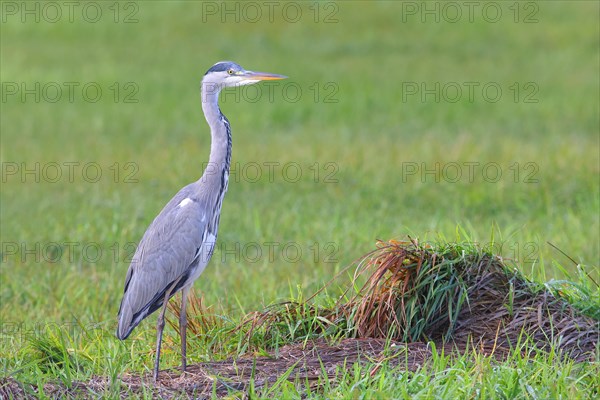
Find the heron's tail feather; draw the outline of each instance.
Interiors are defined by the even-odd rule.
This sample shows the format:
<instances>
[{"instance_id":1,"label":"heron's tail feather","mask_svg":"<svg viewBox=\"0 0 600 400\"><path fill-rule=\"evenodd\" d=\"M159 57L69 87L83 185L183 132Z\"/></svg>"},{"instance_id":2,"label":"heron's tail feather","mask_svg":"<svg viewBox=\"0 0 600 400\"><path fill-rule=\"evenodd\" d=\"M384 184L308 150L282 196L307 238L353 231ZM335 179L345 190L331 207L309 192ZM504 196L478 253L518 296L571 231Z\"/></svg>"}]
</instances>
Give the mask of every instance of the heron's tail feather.
<instances>
[{"instance_id":1,"label":"heron's tail feather","mask_svg":"<svg viewBox=\"0 0 600 400\"><path fill-rule=\"evenodd\" d=\"M157 292L147 303L136 304L134 295L139 292L134 286L126 288L121 304L118 315L118 326L116 334L117 338L121 340L126 339L137 325L145 318L163 306L167 290L170 290L169 299L175 295L187 282L188 272L176 279Z\"/></svg>"},{"instance_id":2,"label":"heron's tail feather","mask_svg":"<svg viewBox=\"0 0 600 400\"><path fill-rule=\"evenodd\" d=\"M125 304L126 298L124 297L121 303L118 316L118 325L116 335L119 340L125 340L130 334L139 322L134 324L132 320L133 318L133 314L130 306Z\"/></svg>"},{"instance_id":3,"label":"heron's tail feather","mask_svg":"<svg viewBox=\"0 0 600 400\"><path fill-rule=\"evenodd\" d=\"M137 325L139 325L142 320L160 308L163 304L166 289L163 289L158 293L148 302L142 306L131 305L129 295L129 291L125 293L119 310L118 319L118 325L116 335L118 339L122 340L126 339ZM175 294L174 291L170 295L171 298ZM178 286L176 290L180 290Z\"/></svg>"}]
</instances>

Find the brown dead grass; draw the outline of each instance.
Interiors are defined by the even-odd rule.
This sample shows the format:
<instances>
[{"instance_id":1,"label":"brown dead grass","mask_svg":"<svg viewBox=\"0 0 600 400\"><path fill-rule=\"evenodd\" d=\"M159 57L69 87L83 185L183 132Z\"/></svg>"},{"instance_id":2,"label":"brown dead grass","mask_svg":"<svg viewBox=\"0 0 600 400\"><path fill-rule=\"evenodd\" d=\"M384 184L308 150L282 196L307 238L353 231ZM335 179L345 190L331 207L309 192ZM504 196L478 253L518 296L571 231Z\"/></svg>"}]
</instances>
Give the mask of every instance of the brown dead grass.
<instances>
[{"instance_id":1,"label":"brown dead grass","mask_svg":"<svg viewBox=\"0 0 600 400\"><path fill-rule=\"evenodd\" d=\"M527 339L538 349L549 350L552 346L560 353L579 361L592 357L600 339L600 321L581 314L564 299L542 286L528 281L518 271L509 269L499 257L487 254L457 254L456 249L449 249L444 253L439 253L417 243L391 241L386 243L380 242L377 249L361 263L357 273L369 275L366 285L348 303L339 305L340 310L357 310L351 316L359 337L390 337L391 331L393 339L405 341L445 340L463 348L475 340L484 348L501 346L510 348ZM421 327L414 326L418 320L425 322ZM416 311L411 316L408 310Z\"/></svg>"}]
</instances>

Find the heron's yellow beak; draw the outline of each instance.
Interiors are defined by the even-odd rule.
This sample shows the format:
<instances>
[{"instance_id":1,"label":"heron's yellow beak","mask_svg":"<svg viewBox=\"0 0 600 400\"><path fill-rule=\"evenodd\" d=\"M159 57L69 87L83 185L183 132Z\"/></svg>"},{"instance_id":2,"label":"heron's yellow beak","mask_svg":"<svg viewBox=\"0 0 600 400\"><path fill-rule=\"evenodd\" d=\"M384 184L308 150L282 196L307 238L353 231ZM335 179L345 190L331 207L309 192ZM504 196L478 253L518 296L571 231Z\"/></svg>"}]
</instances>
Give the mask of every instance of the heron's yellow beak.
<instances>
[{"instance_id":1,"label":"heron's yellow beak","mask_svg":"<svg viewBox=\"0 0 600 400\"><path fill-rule=\"evenodd\" d=\"M246 80L258 81L271 80L278 80L285 79L288 77L283 75L282 75L263 72L247 71L246 70L244 74L243 72L243 78Z\"/></svg>"}]
</instances>

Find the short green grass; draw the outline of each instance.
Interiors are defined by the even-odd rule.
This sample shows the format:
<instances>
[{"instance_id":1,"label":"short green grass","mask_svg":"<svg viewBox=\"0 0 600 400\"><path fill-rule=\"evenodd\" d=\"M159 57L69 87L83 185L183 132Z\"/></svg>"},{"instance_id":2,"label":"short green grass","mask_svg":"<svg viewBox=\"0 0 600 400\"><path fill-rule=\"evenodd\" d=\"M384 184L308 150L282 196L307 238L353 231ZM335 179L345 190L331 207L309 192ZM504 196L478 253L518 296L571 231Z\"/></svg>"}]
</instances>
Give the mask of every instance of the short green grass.
<instances>
[{"instance_id":1,"label":"short green grass","mask_svg":"<svg viewBox=\"0 0 600 400\"><path fill-rule=\"evenodd\" d=\"M414 15L397 2L298 3L304 16L294 24L276 12L271 23L264 7L259 22L225 20L207 13L206 4L225 7L222 2L121 2L116 20L114 3L99 3L103 16L98 23L87 22L77 11L71 23L66 8L57 24L11 12L23 3L3 1L0 45L2 90L1 149L2 158L0 301L2 332L0 351L2 373L30 383L83 380L95 373L115 377L126 371L146 372L152 365L155 316L143 322L126 343L112 336L129 253L157 212L179 188L198 177L208 156L209 136L199 105L198 84L207 67L220 59L233 59L248 68L287 74L293 89L276 86L272 102L266 94L251 102L252 92L228 92L221 107L233 126L235 174L223 206L218 248L209 267L195 286L221 318L235 322L244 313L289 297L290 290L311 293L353 260L373 248L375 240L411 236L426 240L469 238L483 245L494 242L494 252L514 260L526 275L538 281L569 279L586 271L598 282L600 261L599 112L599 6L597 2L499 2L503 17L496 23L485 21L478 6L471 23L464 5L460 22L453 23ZM559 361L547 355L516 356L500 366L486 359L445 362L436 360L411 375L384 368L367 380L363 371L348 369L313 397L403 397L592 398L599 383L590 366ZM56 104L43 97L8 95L15 86L78 83L72 103L65 92ZM462 86L464 95L454 103L452 91L440 99L405 94L412 85L434 87ZM480 89L469 102L465 82L501 87L503 95L497 102L486 101ZM162 366L178 365L179 357L176 335L168 330ZM32 347L66 352L58 360L72 360L73 367L31 357ZM99 102L85 101L80 89L90 81L103 89ZM198 345L190 355L192 362L224 357ZM284 384L260 396L283 397L300 396ZM62 177L52 184L54 162L61 167ZM420 174L438 167L448 175ZM33 169L38 162L40 171L21 176L24 168ZM132 11L137 22L123 22ZM303 90L295 102L293 87ZM523 22L532 12L536 23ZM263 173L255 180L256 164ZM457 164L463 175L455 180ZM137 103L124 102L129 94ZM103 175L93 183L97 169Z\"/></svg>"}]
</instances>

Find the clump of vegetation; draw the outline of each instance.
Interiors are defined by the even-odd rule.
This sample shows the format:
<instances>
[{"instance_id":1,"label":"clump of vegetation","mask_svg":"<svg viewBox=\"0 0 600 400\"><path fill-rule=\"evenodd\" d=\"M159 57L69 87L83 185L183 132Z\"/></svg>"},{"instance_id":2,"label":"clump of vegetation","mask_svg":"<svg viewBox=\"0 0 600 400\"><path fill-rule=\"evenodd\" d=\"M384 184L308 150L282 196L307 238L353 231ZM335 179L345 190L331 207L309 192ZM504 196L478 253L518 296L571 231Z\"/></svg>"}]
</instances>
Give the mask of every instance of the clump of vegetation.
<instances>
[{"instance_id":1,"label":"clump of vegetation","mask_svg":"<svg viewBox=\"0 0 600 400\"><path fill-rule=\"evenodd\" d=\"M342 296L333 307L318 307L312 303L313 297L306 301L281 303L247 316L237 329L245 331L248 339L254 343L269 343L273 345L317 337L376 338L407 342L423 342L452 343L463 350L471 346L479 347L485 352L506 353L524 340L541 350L553 349L576 360L590 358L595 352L600 336L600 322L597 317L598 306L589 301L593 292L584 286L567 283L542 285L530 281L515 269L509 268L501 258L487 253L472 245L446 244L433 248L414 241L402 242L392 241L378 243L377 248L359 260L354 278L354 287L360 287L350 296ZM579 304L588 304L583 311L571 304L576 296ZM366 277L366 283L357 286L357 282Z\"/></svg>"}]
</instances>

